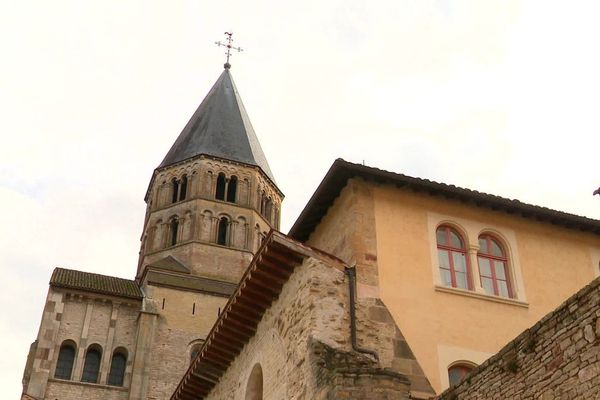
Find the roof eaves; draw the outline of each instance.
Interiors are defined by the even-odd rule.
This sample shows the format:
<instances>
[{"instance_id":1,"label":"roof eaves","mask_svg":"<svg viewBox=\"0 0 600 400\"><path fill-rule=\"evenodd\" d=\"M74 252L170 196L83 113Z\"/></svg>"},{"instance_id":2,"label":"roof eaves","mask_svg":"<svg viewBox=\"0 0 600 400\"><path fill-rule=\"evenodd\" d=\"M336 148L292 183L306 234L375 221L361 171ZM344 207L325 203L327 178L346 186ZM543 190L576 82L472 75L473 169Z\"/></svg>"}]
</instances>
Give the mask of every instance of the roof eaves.
<instances>
[{"instance_id":1,"label":"roof eaves","mask_svg":"<svg viewBox=\"0 0 600 400\"><path fill-rule=\"evenodd\" d=\"M195 400L204 398L212 389L255 332L265 312L278 297L283 287L296 268L308 256L327 260L331 266L342 269L345 264L336 257L297 242L277 231L271 230L246 270L237 287L213 326L197 356L186 372L172 395L170 400Z\"/></svg>"},{"instance_id":2,"label":"roof eaves","mask_svg":"<svg viewBox=\"0 0 600 400\"><path fill-rule=\"evenodd\" d=\"M533 218L539 221L563 226L570 229L575 229L600 234L600 221L539 206L532 205L515 200L425 179L417 178L376 168L348 162L342 159L337 159L333 164L289 232L289 236L297 240L305 241L316 227L345 185L348 179L352 177L357 177L383 184L388 183L394 184L399 187L405 187L415 191L424 191L431 195L438 195L498 211L514 214L526 218Z\"/></svg>"}]
</instances>

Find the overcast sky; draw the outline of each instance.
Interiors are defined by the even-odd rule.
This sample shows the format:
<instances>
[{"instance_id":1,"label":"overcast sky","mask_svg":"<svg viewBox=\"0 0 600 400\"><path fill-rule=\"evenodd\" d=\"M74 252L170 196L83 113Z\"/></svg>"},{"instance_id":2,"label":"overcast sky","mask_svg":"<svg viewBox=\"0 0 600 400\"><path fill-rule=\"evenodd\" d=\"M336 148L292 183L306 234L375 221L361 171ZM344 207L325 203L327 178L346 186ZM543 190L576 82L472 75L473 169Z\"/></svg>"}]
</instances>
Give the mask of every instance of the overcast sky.
<instances>
[{"instance_id":1,"label":"overcast sky","mask_svg":"<svg viewBox=\"0 0 600 400\"><path fill-rule=\"evenodd\" d=\"M22 373L30 343L36 338L51 271L58 266L134 278L145 206L143 199L150 176L222 70L224 52L213 44L229 29L245 52L232 56L232 74L279 186L285 194L282 229L286 233L335 158L474 189L599 219L600 198L591 196L600 183L599 165L600 5L597 1L305 0L298 2L272 1L148 1L62 1L0 0L0 204L3 215L0 231L1 302L0 331L3 355L0 359L0 399L16 399L20 395Z\"/></svg>"}]
</instances>

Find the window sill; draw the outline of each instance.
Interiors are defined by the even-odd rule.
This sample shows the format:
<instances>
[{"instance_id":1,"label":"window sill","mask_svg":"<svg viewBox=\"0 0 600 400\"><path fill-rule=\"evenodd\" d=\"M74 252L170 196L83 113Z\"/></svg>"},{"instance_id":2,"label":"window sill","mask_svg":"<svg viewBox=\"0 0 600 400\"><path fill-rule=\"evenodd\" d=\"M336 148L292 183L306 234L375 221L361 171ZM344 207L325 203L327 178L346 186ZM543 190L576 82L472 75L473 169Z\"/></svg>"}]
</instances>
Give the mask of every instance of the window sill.
<instances>
[{"instance_id":1,"label":"window sill","mask_svg":"<svg viewBox=\"0 0 600 400\"><path fill-rule=\"evenodd\" d=\"M77 385L84 386L90 386L102 389L106 389L120 391L128 391L130 388L123 386L117 386L102 384L85 382L55 378L49 378L48 381L63 384Z\"/></svg>"},{"instance_id":2,"label":"window sill","mask_svg":"<svg viewBox=\"0 0 600 400\"><path fill-rule=\"evenodd\" d=\"M493 302L500 303L517 306L525 308L529 308L529 303L525 302L519 300L484 294L457 288L443 286L439 285L435 285L435 291L470 297Z\"/></svg>"}]
</instances>

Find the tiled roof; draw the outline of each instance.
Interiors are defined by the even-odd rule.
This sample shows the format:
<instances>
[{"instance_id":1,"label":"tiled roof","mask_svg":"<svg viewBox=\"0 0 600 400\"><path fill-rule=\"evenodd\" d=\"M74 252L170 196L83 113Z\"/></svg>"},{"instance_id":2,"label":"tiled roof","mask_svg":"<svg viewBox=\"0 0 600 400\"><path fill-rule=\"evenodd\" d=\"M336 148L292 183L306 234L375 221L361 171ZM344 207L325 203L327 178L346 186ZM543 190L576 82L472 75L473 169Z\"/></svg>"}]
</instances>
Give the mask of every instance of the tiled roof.
<instances>
[{"instance_id":1,"label":"tiled roof","mask_svg":"<svg viewBox=\"0 0 600 400\"><path fill-rule=\"evenodd\" d=\"M358 177L368 181L394 185L429 194L459 201L468 204L509 214L595 234L600 234L600 221L535 205L528 204L523 202L464 188L396 173L349 162L338 158L333 164L289 232L289 236L296 240L306 241L326 213L350 178Z\"/></svg>"},{"instance_id":2,"label":"tiled roof","mask_svg":"<svg viewBox=\"0 0 600 400\"><path fill-rule=\"evenodd\" d=\"M140 299L144 296L135 281L116 277L61 268L55 268L50 281L51 286L68 288L94 292L99 293L137 299Z\"/></svg>"},{"instance_id":3,"label":"tiled roof","mask_svg":"<svg viewBox=\"0 0 600 400\"><path fill-rule=\"evenodd\" d=\"M274 182L274 178L242 102L229 70L225 69L189 121L158 168L165 167L199 155L204 154L257 166Z\"/></svg>"}]
</instances>

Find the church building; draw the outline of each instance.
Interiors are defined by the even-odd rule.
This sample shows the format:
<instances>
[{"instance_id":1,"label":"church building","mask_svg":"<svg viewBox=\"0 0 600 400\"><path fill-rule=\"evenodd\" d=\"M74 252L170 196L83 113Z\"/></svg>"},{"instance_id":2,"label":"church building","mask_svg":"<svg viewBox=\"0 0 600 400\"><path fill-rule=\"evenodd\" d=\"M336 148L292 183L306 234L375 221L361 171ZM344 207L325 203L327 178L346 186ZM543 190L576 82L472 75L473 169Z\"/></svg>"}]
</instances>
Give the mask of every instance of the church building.
<instances>
[{"instance_id":1,"label":"church building","mask_svg":"<svg viewBox=\"0 0 600 400\"><path fill-rule=\"evenodd\" d=\"M600 389L600 359L591 355L584 360L581 354L600 350L600 309L598 303L600 264L600 221L337 159L286 236L279 229L283 193L277 186L227 65L153 174L145 196L146 214L142 229L140 255L133 280L58 268L52 273L39 331L30 349L24 374L22 399L67 400L75 399L134 400L239 399L243 400L330 399L470 399L503 387L510 391L520 370L522 381L554 396L572 387L588 387L572 398L583 398ZM565 381L553 376L578 360ZM551 323L564 328L548 339ZM554 347L557 336L569 334L567 338ZM483 382L499 383L488 389Z\"/></svg>"}]
</instances>

